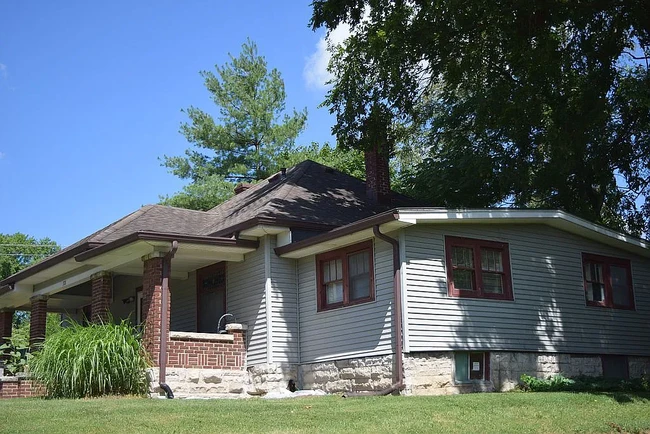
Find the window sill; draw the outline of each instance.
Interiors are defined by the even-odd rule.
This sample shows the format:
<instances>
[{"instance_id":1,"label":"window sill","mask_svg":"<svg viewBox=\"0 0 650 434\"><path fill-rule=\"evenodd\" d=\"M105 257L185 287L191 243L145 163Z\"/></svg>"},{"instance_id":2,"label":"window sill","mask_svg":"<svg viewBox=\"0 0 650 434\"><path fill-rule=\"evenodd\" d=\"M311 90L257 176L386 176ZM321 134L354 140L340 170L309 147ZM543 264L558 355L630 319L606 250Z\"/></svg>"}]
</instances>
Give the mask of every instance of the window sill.
<instances>
[{"instance_id":1,"label":"window sill","mask_svg":"<svg viewBox=\"0 0 650 434\"><path fill-rule=\"evenodd\" d=\"M360 306L373 304L377 302L376 297L375 299L366 301L362 301L344 305L332 307L328 307L317 309L317 313L335 312L348 309L353 308Z\"/></svg>"},{"instance_id":2,"label":"window sill","mask_svg":"<svg viewBox=\"0 0 650 434\"><path fill-rule=\"evenodd\" d=\"M587 307L599 309L621 310L626 311L636 311L635 306L628 307L618 306L612 306L595 302L591 302L587 301L586 304Z\"/></svg>"}]
</instances>

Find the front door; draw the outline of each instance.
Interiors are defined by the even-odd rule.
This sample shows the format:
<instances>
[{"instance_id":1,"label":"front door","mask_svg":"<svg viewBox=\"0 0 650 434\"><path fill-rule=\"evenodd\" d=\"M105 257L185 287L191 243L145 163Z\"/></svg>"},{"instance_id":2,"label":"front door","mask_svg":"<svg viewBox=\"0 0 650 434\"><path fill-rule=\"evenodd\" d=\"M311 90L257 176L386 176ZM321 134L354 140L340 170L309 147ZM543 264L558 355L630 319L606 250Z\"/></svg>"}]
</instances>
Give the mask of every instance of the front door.
<instances>
[{"instance_id":1,"label":"front door","mask_svg":"<svg viewBox=\"0 0 650 434\"><path fill-rule=\"evenodd\" d=\"M216 264L197 270L197 331L207 333L216 333L218 330L218 322L222 315L226 313L226 271L225 262L221 262Z\"/></svg>"}]
</instances>

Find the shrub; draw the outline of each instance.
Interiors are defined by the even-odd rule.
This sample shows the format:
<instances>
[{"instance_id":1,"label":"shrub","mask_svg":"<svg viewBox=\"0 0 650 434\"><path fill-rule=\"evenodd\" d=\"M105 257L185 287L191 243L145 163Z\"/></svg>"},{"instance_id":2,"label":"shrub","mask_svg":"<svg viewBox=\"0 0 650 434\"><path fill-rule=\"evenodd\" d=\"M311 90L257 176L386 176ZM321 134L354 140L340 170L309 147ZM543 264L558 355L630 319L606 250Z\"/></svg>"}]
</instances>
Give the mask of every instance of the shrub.
<instances>
[{"instance_id":1,"label":"shrub","mask_svg":"<svg viewBox=\"0 0 650 434\"><path fill-rule=\"evenodd\" d=\"M86 327L72 321L70 325L47 339L39 351L34 354L29 365L33 377L45 386L49 397L62 398L73 398L90 397L114 394L143 394L148 390L145 372L147 365L145 354L141 344L139 334L129 323L123 321L119 324L91 324Z\"/></svg>"},{"instance_id":2,"label":"shrub","mask_svg":"<svg viewBox=\"0 0 650 434\"><path fill-rule=\"evenodd\" d=\"M552 376L547 379L541 379L524 374L520 377L520 390L537 392L558 391L587 392L650 392L650 382L648 377L644 377L637 379L627 380L598 377L580 376L569 378L559 375Z\"/></svg>"},{"instance_id":3,"label":"shrub","mask_svg":"<svg viewBox=\"0 0 650 434\"><path fill-rule=\"evenodd\" d=\"M13 337L5 337L5 342L0 347L0 354L4 360L5 373L9 375L14 375L25 372L29 358L28 347L23 345L21 340Z\"/></svg>"}]
</instances>

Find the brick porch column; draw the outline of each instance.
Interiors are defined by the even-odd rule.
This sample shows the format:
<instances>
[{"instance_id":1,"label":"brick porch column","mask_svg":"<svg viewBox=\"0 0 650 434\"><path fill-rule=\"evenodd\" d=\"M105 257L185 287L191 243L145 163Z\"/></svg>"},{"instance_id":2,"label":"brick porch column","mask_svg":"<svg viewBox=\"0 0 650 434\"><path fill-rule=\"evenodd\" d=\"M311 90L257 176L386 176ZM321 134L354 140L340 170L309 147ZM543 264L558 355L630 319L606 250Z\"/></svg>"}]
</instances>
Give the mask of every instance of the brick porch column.
<instances>
[{"instance_id":1,"label":"brick porch column","mask_svg":"<svg viewBox=\"0 0 650 434\"><path fill-rule=\"evenodd\" d=\"M14 310L4 310L0 312L0 345L6 342L4 338L10 338L12 334L12 329ZM0 361L2 357L0 354Z\"/></svg>"},{"instance_id":2,"label":"brick porch column","mask_svg":"<svg viewBox=\"0 0 650 434\"><path fill-rule=\"evenodd\" d=\"M94 323L104 323L108 322L109 318L111 298L112 282L112 276L110 272L102 271L92 275L91 278L92 283L91 320Z\"/></svg>"},{"instance_id":3,"label":"brick porch column","mask_svg":"<svg viewBox=\"0 0 650 434\"><path fill-rule=\"evenodd\" d=\"M154 366L159 366L160 350L161 324L162 296L162 278L164 255L166 254L162 252L155 252L142 258L144 262L143 281L142 320L144 324L143 337L143 343L149 355ZM167 336L169 336L169 322L171 306L171 297L167 311Z\"/></svg>"},{"instance_id":4,"label":"brick porch column","mask_svg":"<svg viewBox=\"0 0 650 434\"><path fill-rule=\"evenodd\" d=\"M44 341L46 332L47 304L48 296L44 295L40 295L31 297L31 308L30 331L30 347L33 351Z\"/></svg>"}]
</instances>

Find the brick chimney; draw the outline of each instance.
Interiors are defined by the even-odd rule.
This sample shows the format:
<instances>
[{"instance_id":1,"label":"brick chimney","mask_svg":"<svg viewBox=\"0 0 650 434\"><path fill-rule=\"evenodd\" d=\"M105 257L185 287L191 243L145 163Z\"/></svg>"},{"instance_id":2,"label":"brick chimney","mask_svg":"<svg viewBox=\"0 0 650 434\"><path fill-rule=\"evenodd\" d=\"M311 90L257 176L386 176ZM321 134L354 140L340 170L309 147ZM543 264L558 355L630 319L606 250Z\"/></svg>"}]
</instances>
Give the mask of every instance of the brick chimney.
<instances>
[{"instance_id":1,"label":"brick chimney","mask_svg":"<svg viewBox=\"0 0 650 434\"><path fill-rule=\"evenodd\" d=\"M240 183L235 186L234 191L235 195L237 195L247 190L253 186L253 184L247 183Z\"/></svg>"},{"instance_id":2,"label":"brick chimney","mask_svg":"<svg viewBox=\"0 0 650 434\"><path fill-rule=\"evenodd\" d=\"M391 202L390 175L389 168L389 159L387 153L382 151L380 146L375 146L373 149L365 151L366 190L367 196L371 203L379 205L385 205L389 206Z\"/></svg>"}]
</instances>

